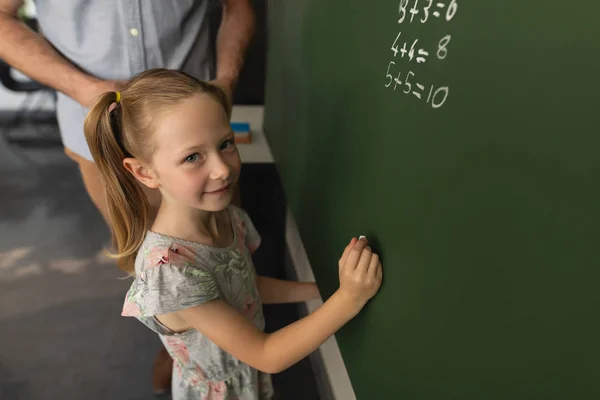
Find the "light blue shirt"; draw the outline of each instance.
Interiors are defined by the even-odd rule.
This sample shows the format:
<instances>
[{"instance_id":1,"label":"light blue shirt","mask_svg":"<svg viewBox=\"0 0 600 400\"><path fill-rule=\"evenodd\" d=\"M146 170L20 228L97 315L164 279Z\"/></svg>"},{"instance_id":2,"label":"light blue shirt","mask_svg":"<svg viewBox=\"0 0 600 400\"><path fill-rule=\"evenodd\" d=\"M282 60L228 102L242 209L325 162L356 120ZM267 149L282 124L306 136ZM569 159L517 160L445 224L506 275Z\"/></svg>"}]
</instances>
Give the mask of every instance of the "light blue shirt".
<instances>
[{"instance_id":1,"label":"light blue shirt","mask_svg":"<svg viewBox=\"0 0 600 400\"><path fill-rule=\"evenodd\" d=\"M35 0L37 18L42 34L61 54L85 72L103 79L127 79L144 70L161 67L183 70L203 80L214 79L214 58L210 41L208 13L217 0ZM88 110L64 94L59 92L57 102L57 117L64 146L87 159L92 160L83 132L83 122Z\"/></svg>"}]
</instances>

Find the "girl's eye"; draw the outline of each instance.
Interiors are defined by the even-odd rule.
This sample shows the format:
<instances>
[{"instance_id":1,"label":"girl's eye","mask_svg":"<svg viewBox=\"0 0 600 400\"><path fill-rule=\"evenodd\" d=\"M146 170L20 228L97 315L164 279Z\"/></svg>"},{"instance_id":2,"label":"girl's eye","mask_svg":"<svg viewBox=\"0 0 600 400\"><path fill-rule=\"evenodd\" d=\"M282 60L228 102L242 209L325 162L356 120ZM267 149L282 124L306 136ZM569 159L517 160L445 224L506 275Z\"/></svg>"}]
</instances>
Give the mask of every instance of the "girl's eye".
<instances>
[{"instance_id":1,"label":"girl's eye","mask_svg":"<svg viewBox=\"0 0 600 400\"><path fill-rule=\"evenodd\" d=\"M234 148L235 147L235 143L234 139L230 139L223 142L223 144L221 146L221 150L230 150Z\"/></svg>"},{"instance_id":2,"label":"girl's eye","mask_svg":"<svg viewBox=\"0 0 600 400\"><path fill-rule=\"evenodd\" d=\"M195 153L191 155L187 157L186 156L185 162L190 163L194 163L198 161L199 160L199 156L198 153Z\"/></svg>"}]
</instances>

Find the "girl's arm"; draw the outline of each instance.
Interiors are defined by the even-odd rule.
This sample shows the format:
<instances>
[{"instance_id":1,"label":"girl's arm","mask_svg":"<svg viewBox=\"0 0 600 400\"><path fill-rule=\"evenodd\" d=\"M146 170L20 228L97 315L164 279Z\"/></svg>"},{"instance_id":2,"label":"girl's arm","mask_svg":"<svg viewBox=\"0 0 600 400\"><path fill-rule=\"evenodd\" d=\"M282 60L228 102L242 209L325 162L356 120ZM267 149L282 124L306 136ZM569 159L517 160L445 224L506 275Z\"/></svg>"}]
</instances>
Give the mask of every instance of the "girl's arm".
<instances>
[{"instance_id":1,"label":"girl's arm","mask_svg":"<svg viewBox=\"0 0 600 400\"><path fill-rule=\"evenodd\" d=\"M323 305L310 315L271 334L264 333L235 309L222 300L219 299L176 312L180 317L218 346L238 359L259 370L269 373L277 373L291 366L311 353L358 313L370 298L374 296L381 284L382 272L378 257L366 245L366 240L357 241L353 239L346 249L340 261L340 287Z\"/></svg>"},{"instance_id":2,"label":"girl's arm","mask_svg":"<svg viewBox=\"0 0 600 400\"><path fill-rule=\"evenodd\" d=\"M316 311L308 316L273 333L267 334L263 332L236 310L222 300L216 300L178 312L180 316L219 347L243 362L263 372L273 374L285 370L311 353L358 313L362 307L360 303L348 298L342 293L336 293Z\"/></svg>"},{"instance_id":3,"label":"girl's arm","mask_svg":"<svg viewBox=\"0 0 600 400\"><path fill-rule=\"evenodd\" d=\"M263 276L258 276L256 281L259 293L263 304L271 304L294 303L307 301L321 298L317 285L313 282L300 282L281 280Z\"/></svg>"}]
</instances>

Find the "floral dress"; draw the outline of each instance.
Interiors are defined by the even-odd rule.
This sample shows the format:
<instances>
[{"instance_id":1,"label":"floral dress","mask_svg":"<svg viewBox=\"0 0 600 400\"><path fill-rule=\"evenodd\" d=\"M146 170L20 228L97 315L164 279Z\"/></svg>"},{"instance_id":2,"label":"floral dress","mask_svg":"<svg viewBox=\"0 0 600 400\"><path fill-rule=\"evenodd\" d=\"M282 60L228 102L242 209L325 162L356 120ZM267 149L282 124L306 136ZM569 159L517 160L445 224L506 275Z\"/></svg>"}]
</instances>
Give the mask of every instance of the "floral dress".
<instances>
[{"instance_id":1,"label":"floral dress","mask_svg":"<svg viewBox=\"0 0 600 400\"><path fill-rule=\"evenodd\" d=\"M229 246L222 249L183 240L149 231L137 256L135 269L136 276L127 294L122 315L135 317L158 334L174 361L172 388L172 400L192 399L213 400L264 400L273 398L273 390L270 375L260 372L235 358L220 348L199 332L193 329L182 333L174 333L159 322L155 316L174 312L220 298L241 312L260 329L264 331L264 318L255 280L255 272L250 254L260 245L260 237L247 214L237 207L229 206L229 210L234 234L234 242Z\"/></svg>"}]
</instances>

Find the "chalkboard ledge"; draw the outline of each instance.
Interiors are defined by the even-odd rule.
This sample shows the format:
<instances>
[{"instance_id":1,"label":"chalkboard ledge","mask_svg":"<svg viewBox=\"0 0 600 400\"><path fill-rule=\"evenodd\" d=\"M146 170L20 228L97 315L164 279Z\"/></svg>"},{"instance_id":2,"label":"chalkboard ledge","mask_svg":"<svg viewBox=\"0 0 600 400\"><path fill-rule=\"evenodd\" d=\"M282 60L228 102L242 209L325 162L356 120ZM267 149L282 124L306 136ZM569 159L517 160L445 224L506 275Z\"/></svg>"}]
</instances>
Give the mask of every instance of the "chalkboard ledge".
<instances>
[{"instance_id":1,"label":"chalkboard ledge","mask_svg":"<svg viewBox=\"0 0 600 400\"><path fill-rule=\"evenodd\" d=\"M320 347L319 351L312 355L319 358L316 362L318 365L314 367L321 394L321 400L331 400L335 399L352 400L356 400L356 396L354 392L338 345L334 335ZM288 208L286 219L286 229L285 236L288 253L295 278L301 281L306 281L310 282L315 280L315 278L298 229L296 223L290 210ZM305 303L305 308L307 313L312 313L323 304L322 300L316 300ZM328 383L330 387L323 387ZM318 376L322 374L326 376Z\"/></svg>"}]
</instances>

